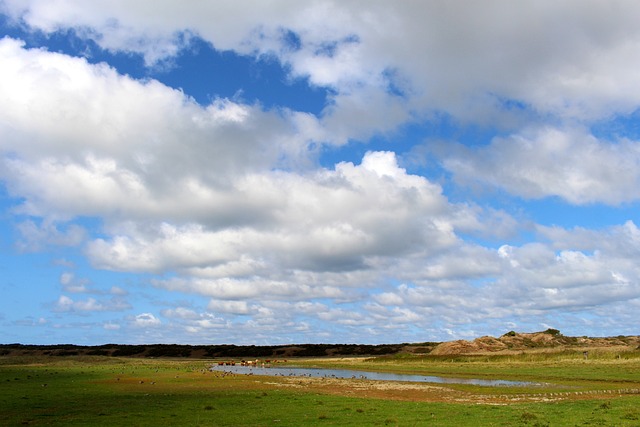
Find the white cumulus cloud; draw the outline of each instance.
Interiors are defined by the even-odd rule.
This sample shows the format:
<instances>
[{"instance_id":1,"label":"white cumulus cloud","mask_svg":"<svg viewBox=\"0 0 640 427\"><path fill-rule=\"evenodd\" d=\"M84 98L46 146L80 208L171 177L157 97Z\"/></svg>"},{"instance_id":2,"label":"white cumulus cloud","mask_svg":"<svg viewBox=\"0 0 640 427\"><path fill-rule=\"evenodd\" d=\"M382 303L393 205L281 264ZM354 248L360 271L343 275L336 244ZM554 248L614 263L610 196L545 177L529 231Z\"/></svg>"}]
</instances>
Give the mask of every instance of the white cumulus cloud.
<instances>
[{"instance_id":1,"label":"white cumulus cloud","mask_svg":"<svg viewBox=\"0 0 640 427\"><path fill-rule=\"evenodd\" d=\"M546 127L527 130L522 133L494 139L490 145L477 148L459 148L443 154L443 166L451 171L459 182L469 185L485 184L524 198L539 198L557 196L573 204L605 203L615 205L640 199L640 142L624 139L612 142L603 141L580 129L562 129Z\"/></svg>"}]
</instances>

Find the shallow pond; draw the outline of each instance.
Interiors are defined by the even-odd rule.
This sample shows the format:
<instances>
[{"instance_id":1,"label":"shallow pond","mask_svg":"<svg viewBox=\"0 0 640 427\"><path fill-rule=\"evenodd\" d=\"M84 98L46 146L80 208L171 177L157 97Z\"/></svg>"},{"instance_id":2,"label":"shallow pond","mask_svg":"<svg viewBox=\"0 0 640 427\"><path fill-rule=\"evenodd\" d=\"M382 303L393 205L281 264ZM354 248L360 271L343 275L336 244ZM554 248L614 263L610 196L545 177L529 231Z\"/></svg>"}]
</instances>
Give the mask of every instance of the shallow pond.
<instances>
[{"instance_id":1,"label":"shallow pond","mask_svg":"<svg viewBox=\"0 0 640 427\"><path fill-rule=\"evenodd\" d=\"M409 374L401 374L341 369L315 368L287 367L258 367L236 366L220 366L216 365L211 367L212 371L230 372L235 374L300 377L316 377L350 379L361 379L385 381L424 382L433 383L466 384L484 386L530 386L535 383L520 381L478 379L470 378L455 378Z\"/></svg>"}]
</instances>

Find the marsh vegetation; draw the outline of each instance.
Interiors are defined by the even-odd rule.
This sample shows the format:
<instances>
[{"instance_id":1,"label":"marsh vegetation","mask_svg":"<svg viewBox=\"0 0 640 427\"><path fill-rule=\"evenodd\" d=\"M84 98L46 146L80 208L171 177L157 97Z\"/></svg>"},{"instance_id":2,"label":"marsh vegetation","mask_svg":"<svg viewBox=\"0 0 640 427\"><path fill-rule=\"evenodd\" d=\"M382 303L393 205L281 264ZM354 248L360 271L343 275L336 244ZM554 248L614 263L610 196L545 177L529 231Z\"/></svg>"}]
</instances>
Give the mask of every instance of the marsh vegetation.
<instances>
[{"instance_id":1,"label":"marsh vegetation","mask_svg":"<svg viewBox=\"0 0 640 427\"><path fill-rule=\"evenodd\" d=\"M465 384L441 384L375 381L355 379L311 378L245 375L208 371L213 361L208 359L149 359L95 356L5 356L0 358L0 423L4 426L32 425L85 426L148 426L171 425L211 426L390 425L443 426L488 425L500 426L593 425L639 426L640 419L640 351L603 350L590 352L588 360L577 350L524 352L511 354L439 355L398 354L388 356L301 358L286 362L300 366L330 367L443 376L510 379L535 382L542 385L517 387L487 387Z\"/></svg>"}]
</instances>

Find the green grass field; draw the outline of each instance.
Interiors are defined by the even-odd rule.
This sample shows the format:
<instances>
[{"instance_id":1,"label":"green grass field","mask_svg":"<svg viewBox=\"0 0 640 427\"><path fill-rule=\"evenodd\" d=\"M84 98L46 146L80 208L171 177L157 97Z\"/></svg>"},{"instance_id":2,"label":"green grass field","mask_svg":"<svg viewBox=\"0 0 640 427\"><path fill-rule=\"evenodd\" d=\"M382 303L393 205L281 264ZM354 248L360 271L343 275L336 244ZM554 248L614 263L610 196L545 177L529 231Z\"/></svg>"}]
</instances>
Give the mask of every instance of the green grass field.
<instances>
[{"instance_id":1,"label":"green grass field","mask_svg":"<svg viewBox=\"0 0 640 427\"><path fill-rule=\"evenodd\" d=\"M592 355L586 361L577 353L556 353L482 357L454 357L402 356L366 359L359 358L295 360L296 364L345 367L438 375L525 380L539 382L545 385L521 387L484 387L464 385L420 384L374 384L370 381L309 379L231 375L209 372L206 368L213 362L204 360L177 360L92 357L56 357L44 358L10 357L0 358L0 426L165 426L299 426L303 425L404 426L640 426L640 351L621 354L606 353Z\"/></svg>"}]
</instances>

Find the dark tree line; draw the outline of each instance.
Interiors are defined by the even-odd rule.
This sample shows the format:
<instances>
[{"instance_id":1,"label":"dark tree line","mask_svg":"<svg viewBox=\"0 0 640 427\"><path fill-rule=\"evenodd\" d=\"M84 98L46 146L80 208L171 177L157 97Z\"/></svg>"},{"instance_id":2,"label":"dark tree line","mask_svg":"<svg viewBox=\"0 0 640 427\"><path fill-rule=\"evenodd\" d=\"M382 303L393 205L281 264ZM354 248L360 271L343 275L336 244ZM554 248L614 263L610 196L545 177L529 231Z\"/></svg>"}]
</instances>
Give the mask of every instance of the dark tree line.
<instances>
[{"instance_id":1,"label":"dark tree line","mask_svg":"<svg viewBox=\"0 0 640 427\"><path fill-rule=\"evenodd\" d=\"M355 356L370 355L374 356L394 354L403 350L408 344L392 344L372 345L350 344L309 344L278 346L270 346L206 345L153 344L141 345L108 344L96 346L82 346L70 344L46 345L29 345L17 344L0 344L0 355L40 354L52 356L80 356L139 357L149 357L158 358L162 357L181 358L195 357L214 358L232 358L245 357L268 358L341 356Z\"/></svg>"}]
</instances>

